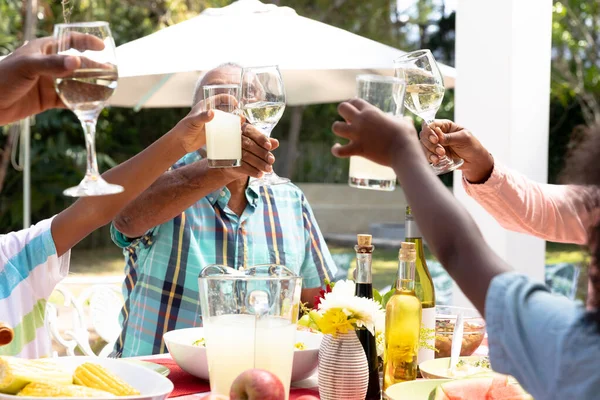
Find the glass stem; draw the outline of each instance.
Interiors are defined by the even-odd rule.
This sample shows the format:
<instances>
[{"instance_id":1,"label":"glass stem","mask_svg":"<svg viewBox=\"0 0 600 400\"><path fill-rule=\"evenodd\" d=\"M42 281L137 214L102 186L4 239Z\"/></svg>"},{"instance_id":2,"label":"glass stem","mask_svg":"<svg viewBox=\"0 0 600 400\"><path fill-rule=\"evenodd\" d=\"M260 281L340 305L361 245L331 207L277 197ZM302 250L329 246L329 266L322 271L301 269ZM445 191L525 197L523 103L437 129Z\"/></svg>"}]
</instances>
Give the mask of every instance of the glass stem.
<instances>
[{"instance_id":1,"label":"glass stem","mask_svg":"<svg viewBox=\"0 0 600 400\"><path fill-rule=\"evenodd\" d=\"M82 119L81 122L84 132L86 146L87 156L87 163L86 176L89 178L96 178L100 176L97 161L95 146L95 139L96 127L97 119Z\"/></svg>"}]
</instances>

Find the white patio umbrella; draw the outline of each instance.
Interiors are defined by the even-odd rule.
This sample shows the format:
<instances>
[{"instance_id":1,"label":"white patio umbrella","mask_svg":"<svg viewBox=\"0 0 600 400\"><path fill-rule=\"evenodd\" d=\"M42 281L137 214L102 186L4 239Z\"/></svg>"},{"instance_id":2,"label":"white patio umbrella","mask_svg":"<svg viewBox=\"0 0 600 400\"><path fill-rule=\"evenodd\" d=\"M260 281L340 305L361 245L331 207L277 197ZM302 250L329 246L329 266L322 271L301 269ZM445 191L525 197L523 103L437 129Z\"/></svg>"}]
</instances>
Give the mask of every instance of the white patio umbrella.
<instances>
[{"instance_id":1,"label":"white patio umbrella","mask_svg":"<svg viewBox=\"0 0 600 400\"><path fill-rule=\"evenodd\" d=\"M336 102L352 97L355 93L355 76L360 73L393 74L393 61L405 52L323 23L299 16L290 8L264 4L257 0L240 0L226 7L205 10L201 15L118 47L117 54L119 65L119 85L110 102L113 106L134 107L187 107L191 105L193 88L200 74L224 62L234 62L247 66L279 65L284 77L288 106ZM454 86L455 69L440 64L448 88Z\"/></svg>"}]
</instances>

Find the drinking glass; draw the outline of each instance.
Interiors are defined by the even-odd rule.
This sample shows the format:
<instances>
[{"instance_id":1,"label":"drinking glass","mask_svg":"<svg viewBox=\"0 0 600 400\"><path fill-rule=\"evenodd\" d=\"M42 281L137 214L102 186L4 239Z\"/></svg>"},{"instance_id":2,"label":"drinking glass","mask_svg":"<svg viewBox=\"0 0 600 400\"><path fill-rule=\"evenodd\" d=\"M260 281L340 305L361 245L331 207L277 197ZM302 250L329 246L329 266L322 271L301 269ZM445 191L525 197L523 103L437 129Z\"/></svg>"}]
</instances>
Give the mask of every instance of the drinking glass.
<instances>
[{"instance_id":1,"label":"drinking glass","mask_svg":"<svg viewBox=\"0 0 600 400\"><path fill-rule=\"evenodd\" d=\"M251 67L242 69L240 101L242 109L249 122L260 130L268 137L282 116L285 109L286 101L283 79L277 66L267 66L265 67ZM288 183L291 180L279 177L274 171L270 173L265 173L261 179L252 179L249 185L261 186L265 186Z\"/></svg>"},{"instance_id":2,"label":"drinking glass","mask_svg":"<svg viewBox=\"0 0 600 400\"><path fill-rule=\"evenodd\" d=\"M203 269L199 277L199 294L207 352L211 393L229 396L231 386L236 377L246 370L257 368L269 371L278 377L284 385L287 400L290 389L297 323L299 311L302 279L284 266L276 265L262 265L239 270L220 265L212 265Z\"/></svg>"},{"instance_id":3,"label":"drinking glass","mask_svg":"<svg viewBox=\"0 0 600 400\"><path fill-rule=\"evenodd\" d=\"M434 57L430 50L425 49L412 52L404 55L394 61L394 65L396 77L403 79L406 83L406 93L404 99L404 105L412 112L423 119L428 125L433 123L436 114L443 100L445 89L442 75ZM461 159L453 160L446 156L440 156L437 164L432 164L434 171L438 175L453 171L461 166L465 162Z\"/></svg>"},{"instance_id":4,"label":"drinking glass","mask_svg":"<svg viewBox=\"0 0 600 400\"><path fill-rule=\"evenodd\" d=\"M402 115L403 103L403 98L405 87L404 83L400 78L372 75L360 75L356 77L357 87L357 96L362 99L377 107L385 113L395 116ZM397 177L392 168L386 167L359 156L350 156L350 163L348 183L351 187L384 191L394 191ZM376 136L372 140L377 140Z\"/></svg>"},{"instance_id":5,"label":"drinking glass","mask_svg":"<svg viewBox=\"0 0 600 400\"><path fill-rule=\"evenodd\" d=\"M108 183L100 176L97 163L95 145L95 135L97 118L117 86L118 74L114 40L107 22L90 22L82 23L57 24L54 28L54 35L55 42L52 47L53 53L79 56L81 60L81 66L69 76L55 79L55 90L63 102L79 119L84 131L87 155L87 166L85 176L78 186L67 189L63 193L68 196L75 197L115 194L123 191L123 187Z\"/></svg>"},{"instance_id":6,"label":"drinking glass","mask_svg":"<svg viewBox=\"0 0 600 400\"><path fill-rule=\"evenodd\" d=\"M222 85L209 85L203 86L205 105L205 110L213 110L215 116L210 122L206 124L206 143L208 164L209 168L221 168L240 167L242 157L241 130L241 121L239 113L238 104L239 85L233 84L224 84Z\"/></svg>"}]
</instances>

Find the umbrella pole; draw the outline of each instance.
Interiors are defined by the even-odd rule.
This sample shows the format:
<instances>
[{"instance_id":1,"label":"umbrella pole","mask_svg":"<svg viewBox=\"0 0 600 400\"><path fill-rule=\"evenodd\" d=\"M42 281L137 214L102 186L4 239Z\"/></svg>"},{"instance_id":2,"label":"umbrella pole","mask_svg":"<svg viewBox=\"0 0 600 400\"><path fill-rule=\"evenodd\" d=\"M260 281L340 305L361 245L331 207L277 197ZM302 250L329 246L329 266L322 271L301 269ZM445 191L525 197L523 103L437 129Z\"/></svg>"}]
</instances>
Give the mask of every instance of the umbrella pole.
<instances>
[{"instance_id":1,"label":"umbrella pole","mask_svg":"<svg viewBox=\"0 0 600 400\"><path fill-rule=\"evenodd\" d=\"M23 149L23 164L24 168L23 173L23 225L25 230L31 226L31 206L30 185L31 181L30 176L30 119L26 118L21 121L21 145ZM28 0L26 3L25 17L24 36L25 43L26 42L34 39L37 21L38 0Z\"/></svg>"},{"instance_id":2,"label":"umbrella pole","mask_svg":"<svg viewBox=\"0 0 600 400\"><path fill-rule=\"evenodd\" d=\"M26 229L31 226L31 196L30 192L31 190L30 145L30 122L29 118L26 118L21 121L21 147L23 150L23 220L23 228Z\"/></svg>"}]
</instances>

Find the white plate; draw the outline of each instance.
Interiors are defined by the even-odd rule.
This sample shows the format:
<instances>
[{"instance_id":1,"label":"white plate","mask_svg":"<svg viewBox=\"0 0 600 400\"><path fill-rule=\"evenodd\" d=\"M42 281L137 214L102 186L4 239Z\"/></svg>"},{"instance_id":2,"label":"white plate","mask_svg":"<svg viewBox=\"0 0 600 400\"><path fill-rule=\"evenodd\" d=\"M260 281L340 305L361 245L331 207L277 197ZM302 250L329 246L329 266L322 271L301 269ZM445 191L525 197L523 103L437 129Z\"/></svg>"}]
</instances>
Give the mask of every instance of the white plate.
<instances>
[{"instance_id":1,"label":"white plate","mask_svg":"<svg viewBox=\"0 0 600 400\"><path fill-rule=\"evenodd\" d=\"M185 371L201 379L209 380L208 366L206 352L206 348L201 346L193 346L194 342L204 337L203 331L203 327L197 327L170 331L164 334L163 338L171 356L178 365ZM296 350L294 353L292 373L292 382L297 382L306 379L312 375L316 369L318 364L318 352L322 337L321 333L315 333L307 331L297 331L296 336L296 342L303 342L306 346L305 350Z\"/></svg>"},{"instance_id":2,"label":"white plate","mask_svg":"<svg viewBox=\"0 0 600 400\"><path fill-rule=\"evenodd\" d=\"M118 399L129 400L164 400L173 391L174 387L171 381L158 373L146 367L121 360L92 357L74 356L76 357L60 357L53 360L62 368L73 371L82 363L89 362L101 365L115 374L139 391L142 394L134 396L119 396ZM0 400L40 400L40 397L30 397L10 395L0 393ZM56 397L51 400L78 400L75 397L65 398ZM115 400L115 397L105 399Z\"/></svg>"}]
</instances>

